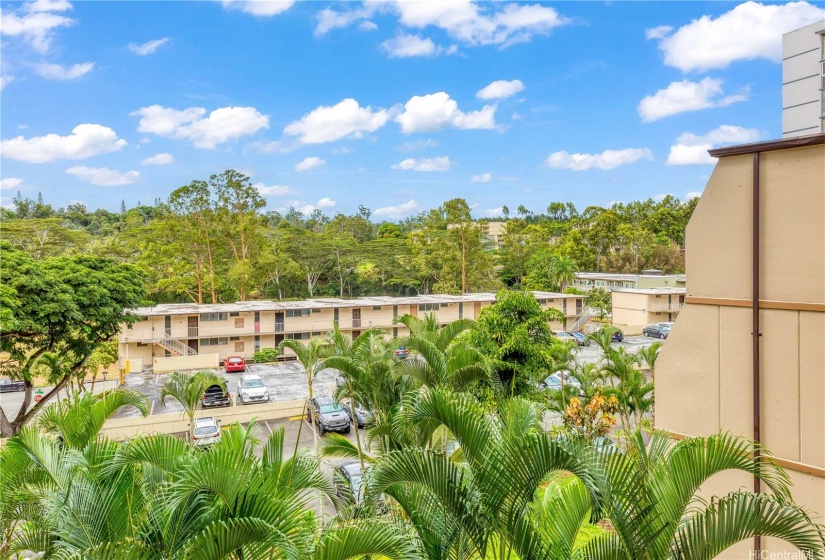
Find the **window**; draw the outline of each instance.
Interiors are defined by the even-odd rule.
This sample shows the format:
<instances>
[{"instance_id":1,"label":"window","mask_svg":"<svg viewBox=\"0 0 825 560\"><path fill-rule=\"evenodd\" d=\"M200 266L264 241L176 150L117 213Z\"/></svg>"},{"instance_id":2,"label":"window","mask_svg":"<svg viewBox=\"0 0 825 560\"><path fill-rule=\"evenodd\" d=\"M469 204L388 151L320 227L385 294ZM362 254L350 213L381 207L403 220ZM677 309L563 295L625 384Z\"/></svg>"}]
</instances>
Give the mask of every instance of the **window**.
<instances>
[{"instance_id":1,"label":"window","mask_svg":"<svg viewBox=\"0 0 825 560\"><path fill-rule=\"evenodd\" d=\"M200 314L200 321L222 321L227 319L228 314L225 312L220 312L218 313L204 313Z\"/></svg>"},{"instance_id":2,"label":"window","mask_svg":"<svg viewBox=\"0 0 825 560\"><path fill-rule=\"evenodd\" d=\"M442 308L447 308L449 304L445 303L443 303L439 306Z\"/></svg>"},{"instance_id":3,"label":"window","mask_svg":"<svg viewBox=\"0 0 825 560\"><path fill-rule=\"evenodd\" d=\"M243 328L244 326L244 318L235 318L234 323L234 327L237 328Z\"/></svg>"},{"instance_id":4,"label":"window","mask_svg":"<svg viewBox=\"0 0 825 560\"><path fill-rule=\"evenodd\" d=\"M285 337L286 339L297 340L309 340L310 338L310 333L293 333L289 334L286 334Z\"/></svg>"},{"instance_id":5,"label":"window","mask_svg":"<svg viewBox=\"0 0 825 560\"><path fill-rule=\"evenodd\" d=\"M137 345L139 347L144 347L148 346L148 343L146 343L138 342Z\"/></svg>"},{"instance_id":6,"label":"window","mask_svg":"<svg viewBox=\"0 0 825 560\"><path fill-rule=\"evenodd\" d=\"M238 317L240 314L240 312L230 312L229 315L231 317Z\"/></svg>"},{"instance_id":7,"label":"window","mask_svg":"<svg viewBox=\"0 0 825 560\"><path fill-rule=\"evenodd\" d=\"M418 307L419 311L434 311L439 309L439 304L419 304Z\"/></svg>"},{"instance_id":8,"label":"window","mask_svg":"<svg viewBox=\"0 0 825 560\"><path fill-rule=\"evenodd\" d=\"M208 338L200 340L200 346L216 346L225 345L228 343L228 339L225 337L218 338Z\"/></svg>"},{"instance_id":9,"label":"window","mask_svg":"<svg viewBox=\"0 0 825 560\"><path fill-rule=\"evenodd\" d=\"M237 352L243 352L244 350L244 342L235 342L234 347L234 351Z\"/></svg>"},{"instance_id":10,"label":"window","mask_svg":"<svg viewBox=\"0 0 825 560\"><path fill-rule=\"evenodd\" d=\"M371 308L375 311L379 311L383 308L380 306L374 306Z\"/></svg>"},{"instance_id":11,"label":"window","mask_svg":"<svg viewBox=\"0 0 825 560\"><path fill-rule=\"evenodd\" d=\"M310 309L287 309L286 312L286 317L306 317L310 315Z\"/></svg>"},{"instance_id":12,"label":"window","mask_svg":"<svg viewBox=\"0 0 825 560\"><path fill-rule=\"evenodd\" d=\"M139 319L141 321L148 321L149 319L149 317L147 316L140 316Z\"/></svg>"},{"instance_id":13,"label":"window","mask_svg":"<svg viewBox=\"0 0 825 560\"><path fill-rule=\"evenodd\" d=\"M232 341L236 341L240 340L240 337L238 336L232 336L234 337L229 337L229 340Z\"/></svg>"},{"instance_id":14,"label":"window","mask_svg":"<svg viewBox=\"0 0 825 560\"><path fill-rule=\"evenodd\" d=\"M315 308L317 309L312 309L311 313L320 313L321 311L321 309L319 308Z\"/></svg>"},{"instance_id":15,"label":"window","mask_svg":"<svg viewBox=\"0 0 825 560\"><path fill-rule=\"evenodd\" d=\"M538 302L541 305L546 305L547 303L547 299L539 299Z\"/></svg>"}]
</instances>

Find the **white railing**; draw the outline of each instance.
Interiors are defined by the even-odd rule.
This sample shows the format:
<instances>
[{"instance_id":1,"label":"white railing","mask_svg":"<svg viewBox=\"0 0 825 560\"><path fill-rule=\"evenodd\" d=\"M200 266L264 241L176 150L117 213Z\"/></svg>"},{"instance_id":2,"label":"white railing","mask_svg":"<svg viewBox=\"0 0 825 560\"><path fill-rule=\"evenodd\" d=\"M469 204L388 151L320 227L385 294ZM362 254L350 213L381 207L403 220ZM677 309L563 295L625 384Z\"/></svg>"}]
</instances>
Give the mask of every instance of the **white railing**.
<instances>
[{"instance_id":1,"label":"white railing","mask_svg":"<svg viewBox=\"0 0 825 560\"><path fill-rule=\"evenodd\" d=\"M680 312L684 304L676 302L669 303L665 303L650 305L648 311L653 312Z\"/></svg>"},{"instance_id":2,"label":"white railing","mask_svg":"<svg viewBox=\"0 0 825 560\"><path fill-rule=\"evenodd\" d=\"M567 327L567 332L577 332L594 316L589 310L585 310L576 319L572 324Z\"/></svg>"},{"instance_id":3,"label":"white railing","mask_svg":"<svg viewBox=\"0 0 825 560\"><path fill-rule=\"evenodd\" d=\"M195 350L179 340L166 336L161 336L158 340L154 341L165 348L182 356L193 356L199 354Z\"/></svg>"}]
</instances>

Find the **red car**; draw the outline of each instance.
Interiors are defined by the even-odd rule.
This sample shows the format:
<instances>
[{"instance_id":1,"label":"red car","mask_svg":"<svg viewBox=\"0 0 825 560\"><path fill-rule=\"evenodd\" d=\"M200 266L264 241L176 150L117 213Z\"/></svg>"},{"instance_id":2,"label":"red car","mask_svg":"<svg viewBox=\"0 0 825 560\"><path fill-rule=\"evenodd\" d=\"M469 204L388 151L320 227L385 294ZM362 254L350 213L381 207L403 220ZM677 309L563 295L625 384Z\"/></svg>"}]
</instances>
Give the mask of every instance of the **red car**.
<instances>
[{"instance_id":1,"label":"red car","mask_svg":"<svg viewBox=\"0 0 825 560\"><path fill-rule=\"evenodd\" d=\"M244 372L246 368L245 362L243 358L238 356L228 357L225 361L225 370L227 373L234 372Z\"/></svg>"}]
</instances>

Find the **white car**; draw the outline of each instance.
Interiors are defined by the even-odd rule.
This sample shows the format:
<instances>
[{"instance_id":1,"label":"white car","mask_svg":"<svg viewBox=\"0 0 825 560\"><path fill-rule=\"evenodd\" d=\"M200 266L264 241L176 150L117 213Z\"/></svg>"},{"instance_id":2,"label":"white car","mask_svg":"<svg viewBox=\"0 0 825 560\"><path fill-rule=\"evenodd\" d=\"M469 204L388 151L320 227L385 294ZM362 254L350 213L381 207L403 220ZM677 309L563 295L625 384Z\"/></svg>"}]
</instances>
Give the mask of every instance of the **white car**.
<instances>
[{"instance_id":1,"label":"white car","mask_svg":"<svg viewBox=\"0 0 825 560\"><path fill-rule=\"evenodd\" d=\"M240 377L238 384L238 399L241 404L260 403L269 402L270 398L268 389L263 381L258 375L250 374L245 374Z\"/></svg>"},{"instance_id":2,"label":"white car","mask_svg":"<svg viewBox=\"0 0 825 560\"><path fill-rule=\"evenodd\" d=\"M205 448L221 441L221 433L218 420L213 417L204 417L195 419L192 435L193 443L196 448Z\"/></svg>"}]
</instances>

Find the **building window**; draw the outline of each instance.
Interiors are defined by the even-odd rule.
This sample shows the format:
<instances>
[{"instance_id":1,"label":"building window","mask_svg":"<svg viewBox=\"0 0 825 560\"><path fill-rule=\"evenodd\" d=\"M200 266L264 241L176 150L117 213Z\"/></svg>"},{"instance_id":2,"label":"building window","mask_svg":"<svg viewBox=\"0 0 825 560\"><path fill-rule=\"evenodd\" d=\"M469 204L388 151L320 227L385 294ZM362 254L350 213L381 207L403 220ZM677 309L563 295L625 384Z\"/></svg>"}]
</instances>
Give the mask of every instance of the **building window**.
<instances>
[{"instance_id":1,"label":"building window","mask_svg":"<svg viewBox=\"0 0 825 560\"><path fill-rule=\"evenodd\" d=\"M229 340L232 341L236 341L240 340L240 337L238 336L232 336L234 337L229 337Z\"/></svg>"},{"instance_id":2,"label":"building window","mask_svg":"<svg viewBox=\"0 0 825 560\"><path fill-rule=\"evenodd\" d=\"M459 319L463 319L463 302L459 302L458 307Z\"/></svg>"},{"instance_id":3,"label":"building window","mask_svg":"<svg viewBox=\"0 0 825 560\"><path fill-rule=\"evenodd\" d=\"M439 309L439 304L419 304L418 306L418 310L421 311L435 311Z\"/></svg>"},{"instance_id":4,"label":"building window","mask_svg":"<svg viewBox=\"0 0 825 560\"><path fill-rule=\"evenodd\" d=\"M140 316L139 319L141 321L148 321L149 319L149 317L147 316Z\"/></svg>"},{"instance_id":5,"label":"building window","mask_svg":"<svg viewBox=\"0 0 825 560\"><path fill-rule=\"evenodd\" d=\"M321 311L321 309L319 308L315 308L310 311L313 313L320 313Z\"/></svg>"},{"instance_id":6,"label":"building window","mask_svg":"<svg viewBox=\"0 0 825 560\"><path fill-rule=\"evenodd\" d=\"M229 315L231 317L236 317L240 316L240 312L230 312Z\"/></svg>"},{"instance_id":7,"label":"building window","mask_svg":"<svg viewBox=\"0 0 825 560\"><path fill-rule=\"evenodd\" d=\"M225 312L220 312L218 313L204 313L200 314L200 321L223 321L227 319L228 314Z\"/></svg>"},{"instance_id":8,"label":"building window","mask_svg":"<svg viewBox=\"0 0 825 560\"><path fill-rule=\"evenodd\" d=\"M254 339L254 347L256 352L259 351L260 347L260 336L255 336Z\"/></svg>"},{"instance_id":9,"label":"building window","mask_svg":"<svg viewBox=\"0 0 825 560\"><path fill-rule=\"evenodd\" d=\"M148 346L148 343L146 343L138 342L137 345L139 347L144 347Z\"/></svg>"},{"instance_id":10,"label":"building window","mask_svg":"<svg viewBox=\"0 0 825 560\"><path fill-rule=\"evenodd\" d=\"M285 337L286 339L297 340L309 340L310 338L310 333L306 332L307 333L294 333L286 334Z\"/></svg>"},{"instance_id":11,"label":"building window","mask_svg":"<svg viewBox=\"0 0 825 560\"><path fill-rule=\"evenodd\" d=\"M235 318L234 323L234 327L237 328L243 328L244 326L244 318Z\"/></svg>"},{"instance_id":12,"label":"building window","mask_svg":"<svg viewBox=\"0 0 825 560\"><path fill-rule=\"evenodd\" d=\"M379 311L383 308L380 306L374 306L371 308L375 311Z\"/></svg>"},{"instance_id":13,"label":"building window","mask_svg":"<svg viewBox=\"0 0 825 560\"><path fill-rule=\"evenodd\" d=\"M538 302L541 305L546 305L547 303L547 299L539 299Z\"/></svg>"},{"instance_id":14,"label":"building window","mask_svg":"<svg viewBox=\"0 0 825 560\"><path fill-rule=\"evenodd\" d=\"M234 347L234 351L237 352L244 352L244 342L240 341L242 342L235 342Z\"/></svg>"},{"instance_id":15,"label":"building window","mask_svg":"<svg viewBox=\"0 0 825 560\"><path fill-rule=\"evenodd\" d=\"M286 318L295 317L306 317L310 315L310 309L287 309L286 312Z\"/></svg>"},{"instance_id":16,"label":"building window","mask_svg":"<svg viewBox=\"0 0 825 560\"><path fill-rule=\"evenodd\" d=\"M225 345L229 342L227 337L220 337L218 338L210 338L200 339L200 346L218 346Z\"/></svg>"}]
</instances>

